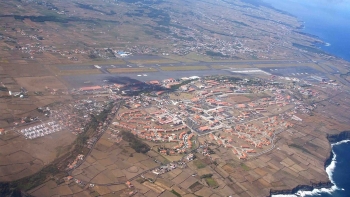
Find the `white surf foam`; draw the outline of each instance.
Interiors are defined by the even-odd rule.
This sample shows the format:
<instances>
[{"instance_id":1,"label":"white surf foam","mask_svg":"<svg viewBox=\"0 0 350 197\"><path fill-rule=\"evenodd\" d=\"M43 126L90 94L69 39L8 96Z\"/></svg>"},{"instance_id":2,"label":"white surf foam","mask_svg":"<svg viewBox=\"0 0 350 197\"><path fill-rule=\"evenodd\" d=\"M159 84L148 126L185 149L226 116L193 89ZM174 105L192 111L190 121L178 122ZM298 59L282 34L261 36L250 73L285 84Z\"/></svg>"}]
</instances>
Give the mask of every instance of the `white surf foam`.
<instances>
[{"instance_id":1,"label":"white surf foam","mask_svg":"<svg viewBox=\"0 0 350 197\"><path fill-rule=\"evenodd\" d=\"M327 166L326 171L328 175L331 182L332 183L334 184L333 177L333 173L336 166L336 155L332 149L333 157L331 163ZM333 148L333 145L332 146Z\"/></svg>"},{"instance_id":2,"label":"white surf foam","mask_svg":"<svg viewBox=\"0 0 350 197\"><path fill-rule=\"evenodd\" d=\"M332 148L334 145L340 145L341 144L350 142L350 140L345 140L335 143L332 144Z\"/></svg>"},{"instance_id":3,"label":"white surf foam","mask_svg":"<svg viewBox=\"0 0 350 197\"><path fill-rule=\"evenodd\" d=\"M333 177L333 173L336 166L336 155L332 149L333 157L331 163L326 167L326 171L329 177L330 182L334 185L330 188L326 188L314 189L311 191L299 191L295 194L284 195L278 194L280 195L272 195L272 197L303 197L313 195L317 195L323 193L328 193L330 194L337 190L345 190L342 188L338 188L334 182ZM334 147L332 146L336 146L341 144L350 142L350 140L344 140L339 142L331 144L332 148Z\"/></svg>"}]
</instances>

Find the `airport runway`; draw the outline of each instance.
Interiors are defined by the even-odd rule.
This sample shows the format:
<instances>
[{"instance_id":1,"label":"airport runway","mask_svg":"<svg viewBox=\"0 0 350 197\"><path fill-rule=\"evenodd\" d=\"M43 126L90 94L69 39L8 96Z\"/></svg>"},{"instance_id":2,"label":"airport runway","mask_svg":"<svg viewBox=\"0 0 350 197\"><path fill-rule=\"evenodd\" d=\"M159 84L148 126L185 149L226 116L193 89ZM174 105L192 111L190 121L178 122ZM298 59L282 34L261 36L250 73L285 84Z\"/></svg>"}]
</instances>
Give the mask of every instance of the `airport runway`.
<instances>
[{"instance_id":1,"label":"airport runway","mask_svg":"<svg viewBox=\"0 0 350 197\"><path fill-rule=\"evenodd\" d=\"M60 65L55 67L61 70L77 70L100 69L101 74L67 76L60 76L74 88L78 88L83 86L100 85L109 84L113 80L115 84L119 81L123 82L132 81L147 82L153 80L159 80L161 81L168 78L174 78L176 79L184 77L197 76L204 77L202 76L219 75L233 75L238 73L230 72L233 70L260 69L265 72L261 72L260 75L266 72L271 74L281 76L285 76L299 78L304 78L314 74L317 75L323 74L318 71L310 67L303 65L312 61L304 61L302 62L294 60L262 61L241 61L219 62L194 62L186 63L182 62L174 63L164 63L142 64L128 63L131 60L138 59L134 57L124 59L127 63L115 65L111 64L102 64L97 67L93 65ZM119 73L110 73L107 69L114 68L144 68L155 68L157 72L141 72ZM199 70L179 71L181 70L169 71L161 70L162 65L168 67L175 66L208 66L209 69L205 70ZM247 68L235 68L234 65L248 65ZM266 64L268 66L264 68L256 68L256 64L262 65ZM226 65L230 67L217 69L211 66L224 66ZM282 65L279 67L268 67L272 64ZM296 64L293 66L283 67L283 64ZM140 59L146 59L151 58L150 56L145 56ZM254 74L249 72L245 74ZM151 60L155 59L153 56Z\"/></svg>"},{"instance_id":2,"label":"airport runway","mask_svg":"<svg viewBox=\"0 0 350 197\"><path fill-rule=\"evenodd\" d=\"M130 63L114 65L112 64L97 64L102 68L106 69L113 68L134 68L151 67L155 68L163 66L199 66L197 65L206 66L224 66L229 65L227 66L242 65L248 65L254 68L254 64L260 64L258 65L269 64L298 64L309 63L312 61L305 61L301 63L299 63L299 61L286 60L282 60L280 61L243 61L221 62L193 62L187 63L183 62L173 63L164 63L140 64ZM91 65L62 65L56 66L58 69L63 70L77 70L96 69L93 64Z\"/></svg>"}]
</instances>

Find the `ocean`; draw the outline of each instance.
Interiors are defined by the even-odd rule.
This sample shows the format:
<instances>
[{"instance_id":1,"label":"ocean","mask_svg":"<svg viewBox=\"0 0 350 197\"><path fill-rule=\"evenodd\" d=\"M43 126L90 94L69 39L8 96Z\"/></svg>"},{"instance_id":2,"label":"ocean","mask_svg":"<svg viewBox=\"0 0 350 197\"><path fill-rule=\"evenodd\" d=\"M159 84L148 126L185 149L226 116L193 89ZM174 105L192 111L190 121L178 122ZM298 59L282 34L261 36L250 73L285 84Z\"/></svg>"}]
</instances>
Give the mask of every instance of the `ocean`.
<instances>
[{"instance_id":1,"label":"ocean","mask_svg":"<svg viewBox=\"0 0 350 197\"><path fill-rule=\"evenodd\" d=\"M300 31L317 36L327 44L319 46L321 49L333 55L348 61L350 61L350 0L261 0L264 2L269 4L275 8L289 13L297 17L300 21L304 22L304 28ZM332 145L333 156L332 161L326 170L330 180L334 185L330 188L315 189L312 191L300 191L295 194L285 195L273 195L273 197L350 197L350 140L345 140ZM259 0L245 0L254 4L258 4Z\"/></svg>"},{"instance_id":2,"label":"ocean","mask_svg":"<svg viewBox=\"0 0 350 197\"><path fill-rule=\"evenodd\" d=\"M338 142L332 145L333 156L332 161L326 169L326 171L329 177L330 181L334 184L331 188L327 188L315 189L312 191L300 191L295 194L287 195L274 195L271 197L350 197L350 152L349 154L350 146L350 140L343 140L345 141Z\"/></svg>"},{"instance_id":3,"label":"ocean","mask_svg":"<svg viewBox=\"0 0 350 197\"><path fill-rule=\"evenodd\" d=\"M331 54L344 59L345 60L350 61L350 24L349 26L350 18L350 0L262 0L265 2L270 4L277 9L285 11L297 17L299 20L304 22L304 28L302 31L319 37L322 40L328 44L320 46L319 47L323 50Z\"/></svg>"},{"instance_id":4,"label":"ocean","mask_svg":"<svg viewBox=\"0 0 350 197\"><path fill-rule=\"evenodd\" d=\"M329 53L350 62L350 0L262 0L265 2L278 9L289 13L297 17L299 20L304 22L304 27L303 32L317 36L322 40L328 44L317 47ZM272 197L295 197L299 196L306 197L350 197L350 140L346 140L344 141L332 144L332 150L334 154L333 160L326 169L329 178L334 185L330 188L316 189L312 191L300 191L296 194L290 195L275 195Z\"/></svg>"}]
</instances>

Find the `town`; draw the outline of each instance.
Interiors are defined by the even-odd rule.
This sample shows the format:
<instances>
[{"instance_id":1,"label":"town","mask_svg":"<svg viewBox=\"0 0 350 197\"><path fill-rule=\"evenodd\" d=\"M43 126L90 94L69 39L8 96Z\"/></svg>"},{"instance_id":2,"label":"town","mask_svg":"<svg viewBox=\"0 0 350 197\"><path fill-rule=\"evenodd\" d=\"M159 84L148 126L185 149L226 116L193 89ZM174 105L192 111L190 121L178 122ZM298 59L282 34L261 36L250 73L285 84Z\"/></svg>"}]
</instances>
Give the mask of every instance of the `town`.
<instances>
[{"instance_id":1,"label":"town","mask_svg":"<svg viewBox=\"0 0 350 197\"><path fill-rule=\"evenodd\" d=\"M196 160L199 154L213 161L214 150L220 147L226 148L227 152L226 157L244 161L257 157L274 149L277 135L291 128L296 123L302 122L302 114L311 114L317 106L316 101L322 99L322 95L319 90L329 89L337 90L342 87L332 81L316 80L312 82L288 77L278 77L271 75L264 78L251 77L244 78L229 76L211 76L205 77L191 76L178 79L169 78L161 81L153 80L137 84L114 84L99 86L88 86L70 90L66 93L78 97L73 102L52 104L48 106L42 106L39 111L43 114L38 120L24 124L17 124L17 132L30 140L64 130L69 131L75 135L83 135L87 139L83 141L84 151L71 158L65 169L69 172L73 172L82 165L100 138L104 136L110 142L118 144L127 139L136 152L147 153L151 148L159 155L174 163L161 162L159 158L153 156L155 161L162 165L151 169L151 173L158 175L171 171L179 166L186 169L186 163ZM98 185L97 183L76 179L82 187L87 184ZM86 130L92 122L96 125L94 130ZM313 102L303 102L312 98ZM125 90L132 90L131 94Z\"/></svg>"},{"instance_id":2,"label":"town","mask_svg":"<svg viewBox=\"0 0 350 197\"><path fill-rule=\"evenodd\" d=\"M298 189L341 188L330 175L328 166L333 167L339 158L332 144L349 138L350 63L341 54L334 56L337 43L325 38L326 34L310 35L310 22L296 15L287 13L288 9L279 8L281 3L256 0L193 0L189 1L165 0L69 0L51 1L35 0L0 1L0 147L0 196L54 196L101 197L123 196L144 197L242 197L264 197L293 192Z\"/></svg>"},{"instance_id":3,"label":"town","mask_svg":"<svg viewBox=\"0 0 350 197\"><path fill-rule=\"evenodd\" d=\"M26 1L21 4L29 5L36 9L44 10L50 15L32 16L28 12L28 16L19 16L9 12L3 13L7 20L15 23L14 28L6 23L1 24L5 34L0 36L0 40L7 42L6 51L18 60L39 61L43 58L53 58L64 62L79 63L91 60L109 60L120 62L120 58L124 58L132 54L150 54L170 57L174 60L185 60L189 61L214 58L219 59L254 59L267 60L283 58L294 58L303 59L303 56L294 52L317 52L316 57L321 58L334 59L327 54L323 53L313 47L308 47L309 43L324 43L317 38L309 36L295 30L303 26L300 22L292 17L270 10L263 10L268 13L263 16L260 9L252 9L246 10L246 4L233 4L223 1L220 5L214 6L206 2L198 2L196 9L177 12L169 9L166 13L162 4L158 3L153 4L146 2L140 4L136 3L127 5L137 10L131 11L123 10L120 5L126 6L126 2L108 1L109 6L102 9L94 9L99 6L97 2L90 1L85 4L70 2L71 6L66 6L59 2L51 3L39 1ZM61 28L55 25L55 28L38 26L30 20L37 22L53 22L64 25L69 22L75 24L65 26L65 31L75 33L62 35L55 32ZM126 34L122 36L116 36L124 33L123 29L129 28L128 23L144 27L136 34ZM235 15L228 9L221 10L222 6L226 7L235 6ZM221 15L202 12L203 9L210 9L214 13L220 10ZM189 13L192 20L187 20L179 13ZM82 19L88 11L92 19L86 20ZM103 35L103 44L98 44L95 40L99 39ZM273 16L279 20L268 20L269 16ZM116 9L111 14L106 9ZM103 28L99 28L100 23L106 23ZM147 20L132 20L136 18L143 19L147 18ZM25 25L17 22L23 20ZM119 24L122 28L116 27L115 24ZM16 5L18 9L24 5ZM303 42L306 38L310 42ZM148 12L156 14L144 14ZM58 37L54 40L50 37ZM94 21L91 25L89 20Z\"/></svg>"}]
</instances>

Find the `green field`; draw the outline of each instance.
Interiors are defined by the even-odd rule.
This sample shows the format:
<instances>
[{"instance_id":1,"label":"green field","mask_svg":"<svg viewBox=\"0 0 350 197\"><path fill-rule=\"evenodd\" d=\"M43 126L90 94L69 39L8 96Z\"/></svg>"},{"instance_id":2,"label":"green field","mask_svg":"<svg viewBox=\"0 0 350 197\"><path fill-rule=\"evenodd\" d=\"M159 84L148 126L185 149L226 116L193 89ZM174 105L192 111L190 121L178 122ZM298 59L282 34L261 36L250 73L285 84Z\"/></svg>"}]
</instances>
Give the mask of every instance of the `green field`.
<instances>
[{"instance_id":1,"label":"green field","mask_svg":"<svg viewBox=\"0 0 350 197\"><path fill-rule=\"evenodd\" d=\"M218 186L218 184L213 178L209 177L210 178L205 178L206 183L211 187L215 187L214 188Z\"/></svg>"},{"instance_id":2,"label":"green field","mask_svg":"<svg viewBox=\"0 0 350 197\"><path fill-rule=\"evenodd\" d=\"M246 171L249 171L250 169L248 166L243 163L241 163L241 167Z\"/></svg>"},{"instance_id":3,"label":"green field","mask_svg":"<svg viewBox=\"0 0 350 197\"><path fill-rule=\"evenodd\" d=\"M196 160L193 162L195 166L199 169L206 167L206 164L204 163L200 160Z\"/></svg>"}]
</instances>

